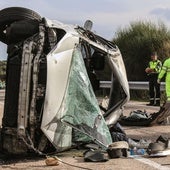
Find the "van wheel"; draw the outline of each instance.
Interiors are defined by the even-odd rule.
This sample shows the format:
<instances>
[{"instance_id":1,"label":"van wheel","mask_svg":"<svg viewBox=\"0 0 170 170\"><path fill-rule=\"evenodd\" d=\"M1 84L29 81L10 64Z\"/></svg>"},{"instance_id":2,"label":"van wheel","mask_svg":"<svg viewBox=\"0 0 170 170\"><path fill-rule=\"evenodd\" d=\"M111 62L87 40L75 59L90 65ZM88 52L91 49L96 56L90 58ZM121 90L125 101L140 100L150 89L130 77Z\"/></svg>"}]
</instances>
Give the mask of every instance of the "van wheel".
<instances>
[{"instance_id":1,"label":"van wheel","mask_svg":"<svg viewBox=\"0 0 170 170\"><path fill-rule=\"evenodd\" d=\"M9 44L8 41L7 28L13 23L17 21L29 20L29 21L31 20L35 22L35 25L39 25L38 24L42 19L42 17L37 13L29 9L20 7L9 7L11 8L6 8L0 11L0 41L1 41L6 44Z\"/></svg>"}]
</instances>

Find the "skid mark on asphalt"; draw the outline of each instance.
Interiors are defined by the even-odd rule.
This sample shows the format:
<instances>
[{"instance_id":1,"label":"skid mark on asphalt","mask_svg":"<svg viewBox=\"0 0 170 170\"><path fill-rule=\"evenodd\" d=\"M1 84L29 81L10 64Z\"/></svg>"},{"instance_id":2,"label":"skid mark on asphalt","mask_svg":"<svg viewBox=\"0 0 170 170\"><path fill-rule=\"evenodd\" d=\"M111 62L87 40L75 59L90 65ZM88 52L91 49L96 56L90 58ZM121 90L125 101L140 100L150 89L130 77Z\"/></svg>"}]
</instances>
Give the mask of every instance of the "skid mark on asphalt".
<instances>
[{"instance_id":1,"label":"skid mark on asphalt","mask_svg":"<svg viewBox=\"0 0 170 170\"><path fill-rule=\"evenodd\" d=\"M170 168L166 166L162 166L162 165L148 159L140 157L133 157L134 159L148 165L157 169L162 170L170 170Z\"/></svg>"}]
</instances>

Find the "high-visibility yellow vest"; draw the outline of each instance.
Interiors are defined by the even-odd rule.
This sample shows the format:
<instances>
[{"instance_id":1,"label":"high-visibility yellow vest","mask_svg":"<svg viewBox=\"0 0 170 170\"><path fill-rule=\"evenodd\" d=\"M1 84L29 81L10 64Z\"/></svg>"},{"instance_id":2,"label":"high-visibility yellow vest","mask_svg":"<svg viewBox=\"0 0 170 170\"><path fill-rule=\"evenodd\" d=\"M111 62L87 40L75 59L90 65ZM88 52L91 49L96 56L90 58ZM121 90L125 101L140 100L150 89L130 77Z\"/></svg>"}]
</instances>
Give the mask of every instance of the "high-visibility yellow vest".
<instances>
[{"instance_id":1,"label":"high-visibility yellow vest","mask_svg":"<svg viewBox=\"0 0 170 170\"><path fill-rule=\"evenodd\" d=\"M161 71L158 76L158 79L161 80L165 74L166 72L166 79L165 77L166 87L166 91L167 101L170 101L170 58L168 58L168 60L167 58L163 64Z\"/></svg>"},{"instance_id":2,"label":"high-visibility yellow vest","mask_svg":"<svg viewBox=\"0 0 170 170\"><path fill-rule=\"evenodd\" d=\"M150 61L149 64L149 68L153 69L155 72L155 73L159 73L161 70L162 64L160 60L156 60L154 61Z\"/></svg>"},{"instance_id":3,"label":"high-visibility yellow vest","mask_svg":"<svg viewBox=\"0 0 170 170\"><path fill-rule=\"evenodd\" d=\"M161 72L159 74L158 79L162 79L166 72L166 80L169 81L170 81L170 58L169 58L165 60L162 67Z\"/></svg>"}]
</instances>

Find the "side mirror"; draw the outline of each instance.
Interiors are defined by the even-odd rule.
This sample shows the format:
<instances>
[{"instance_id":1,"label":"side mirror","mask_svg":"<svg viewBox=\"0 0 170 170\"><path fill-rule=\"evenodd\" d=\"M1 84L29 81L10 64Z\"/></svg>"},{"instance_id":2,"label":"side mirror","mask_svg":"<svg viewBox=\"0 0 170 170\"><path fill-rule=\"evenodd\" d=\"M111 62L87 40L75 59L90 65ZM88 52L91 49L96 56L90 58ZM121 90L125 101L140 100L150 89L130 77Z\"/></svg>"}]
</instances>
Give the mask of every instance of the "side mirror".
<instances>
[{"instance_id":1,"label":"side mirror","mask_svg":"<svg viewBox=\"0 0 170 170\"><path fill-rule=\"evenodd\" d=\"M90 31L91 31L93 24L94 23L90 20L86 20L84 24L84 29Z\"/></svg>"}]
</instances>

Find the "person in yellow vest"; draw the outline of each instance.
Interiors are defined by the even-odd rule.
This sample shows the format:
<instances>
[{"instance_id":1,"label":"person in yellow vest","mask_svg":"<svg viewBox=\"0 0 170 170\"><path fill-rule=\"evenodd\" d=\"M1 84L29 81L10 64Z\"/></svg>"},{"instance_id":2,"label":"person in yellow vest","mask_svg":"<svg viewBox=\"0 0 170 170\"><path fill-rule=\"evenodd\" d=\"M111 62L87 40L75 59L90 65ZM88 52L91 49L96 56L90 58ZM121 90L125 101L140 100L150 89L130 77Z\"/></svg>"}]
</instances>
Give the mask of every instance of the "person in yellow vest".
<instances>
[{"instance_id":1,"label":"person in yellow vest","mask_svg":"<svg viewBox=\"0 0 170 170\"><path fill-rule=\"evenodd\" d=\"M166 87L165 91L166 91L167 102L170 102L170 57L164 61L161 71L158 76L158 78L157 82L160 83L161 80L164 76L166 73L165 80L165 89Z\"/></svg>"},{"instance_id":2,"label":"person in yellow vest","mask_svg":"<svg viewBox=\"0 0 170 170\"><path fill-rule=\"evenodd\" d=\"M148 65L148 66L145 70L146 74L147 73L149 80L149 95L150 99L148 100L150 100L149 104L146 105L153 106L160 106L160 83L157 82L159 72L160 72L162 65L162 63L159 59L158 61L158 56L156 52L154 52L154 54L153 52L151 56L151 60Z\"/></svg>"},{"instance_id":3,"label":"person in yellow vest","mask_svg":"<svg viewBox=\"0 0 170 170\"><path fill-rule=\"evenodd\" d=\"M161 107L159 112L156 113L157 116L155 120L153 120L152 124L159 124L164 122L165 124L167 120L168 119L166 118L170 116L170 57L164 61L162 68L158 76L158 78L157 82L160 83L161 79L165 76L165 84L166 88L165 86L166 96L167 98L165 102Z\"/></svg>"}]
</instances>

